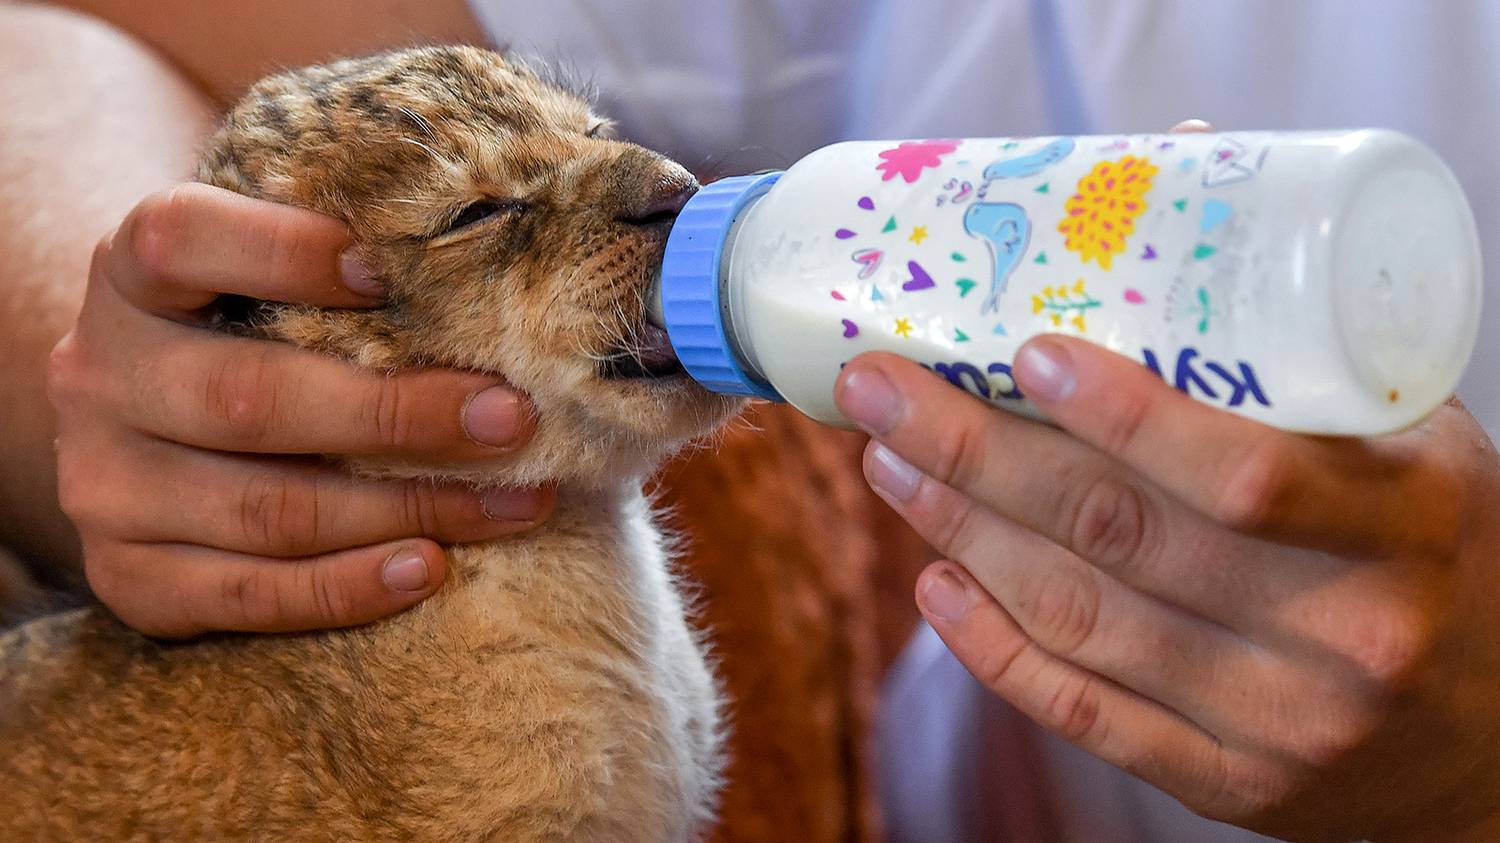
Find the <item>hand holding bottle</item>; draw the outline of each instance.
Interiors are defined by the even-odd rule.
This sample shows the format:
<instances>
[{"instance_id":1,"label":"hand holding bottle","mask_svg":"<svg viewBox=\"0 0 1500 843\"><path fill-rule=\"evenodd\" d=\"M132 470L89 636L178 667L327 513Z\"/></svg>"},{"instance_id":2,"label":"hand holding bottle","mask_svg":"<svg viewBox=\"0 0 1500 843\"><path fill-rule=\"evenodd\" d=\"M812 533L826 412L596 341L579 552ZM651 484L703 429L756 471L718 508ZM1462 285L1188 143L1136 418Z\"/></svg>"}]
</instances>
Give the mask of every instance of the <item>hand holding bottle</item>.
<instances>
[{"instance_id":1,"label":"hand holding bottle","mask_svg":"<svg viewBox=\"0 0 1500 843\"><path fill-rule=\"evenodd\" d=\"M864 355L847 365L838 382L837 406L874 436L864 463L870 485L949 559L929 567L917 585L917 602L934 629L978 679L1049 730L1161 787L1204 815L1285 837L1429 838L1435 828L1455 838L1493 839L1500 830L1500 711L1500 639L1492 609L1500 595L1500 458L1475 420L1452 400L1412 431L1376 440L1314 438L1280 431L1195 403L1129 360L1077 339L1047 336L1024 345L1015 359L1015 379L1061 430L993 410L891 354Z\"/></svg>"},{"instance_id":2,"label":"hand holding bottle","mask_svg":"<svg viewBox=\"0 0 1500 843\"><path fill-rule=\"evenodd\" d=\"M1446 404L1414 430L1381 439L1327 439L1287 433L1192 401L1132 361L1075 338L1045 337L1023 346L1016 360L1016 380L1061 430L996 410L892 354L869 354L850 362L839 379L838 406L873 436L864 464L871 486L950 560L930 566L918 584L917 601L935 630L978 679L1045 727L1166 790L1200 813L1279 836L1377 840L1439 829L1453 836L1500 810L1500 630L1494 621L1500 581L1500 459L1475 420L1457 403Z\"/></svg>"}]
</instances>

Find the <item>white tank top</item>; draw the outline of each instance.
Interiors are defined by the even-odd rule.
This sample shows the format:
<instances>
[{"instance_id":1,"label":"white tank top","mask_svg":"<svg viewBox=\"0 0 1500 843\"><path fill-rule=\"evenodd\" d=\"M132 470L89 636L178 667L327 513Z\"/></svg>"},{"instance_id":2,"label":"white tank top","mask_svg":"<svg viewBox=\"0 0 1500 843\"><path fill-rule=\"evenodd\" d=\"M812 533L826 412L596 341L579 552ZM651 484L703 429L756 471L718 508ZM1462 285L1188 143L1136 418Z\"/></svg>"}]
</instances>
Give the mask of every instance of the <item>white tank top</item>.
<instances>
[{"instance_id":1,"label":"white tank top","mask_svg":"<svg viewBox=\"0 0 1500 843\"><path fill-rule=\"evenodd\" d=\"M1431 144L1455 169L1480 223L1490 296L1473 362L1459 392L1494 438L1500 434L1500 155L1500 4L1478 0L1265 0L1237 3L1190 0L932 0L470 0L497 44L573 67L599 86L602 108L620 120L626 137L670 154L704 176L786 166L818 146L843 139L1158 132L1187 117L1202 117L1225 129L1396 128ZM995 826L978 823L971 741L975 719L1018 716L992 702L926 629L908 649L887 682L881 728L882 790L893 841L996 840ZM1253 835L1196 818L1167 796L1039 731L1025 726L1005 732L1027 742L1027 762L1048 788L1049 838L1069 840L1249 840Z\"/></svg>"}]
</instances>

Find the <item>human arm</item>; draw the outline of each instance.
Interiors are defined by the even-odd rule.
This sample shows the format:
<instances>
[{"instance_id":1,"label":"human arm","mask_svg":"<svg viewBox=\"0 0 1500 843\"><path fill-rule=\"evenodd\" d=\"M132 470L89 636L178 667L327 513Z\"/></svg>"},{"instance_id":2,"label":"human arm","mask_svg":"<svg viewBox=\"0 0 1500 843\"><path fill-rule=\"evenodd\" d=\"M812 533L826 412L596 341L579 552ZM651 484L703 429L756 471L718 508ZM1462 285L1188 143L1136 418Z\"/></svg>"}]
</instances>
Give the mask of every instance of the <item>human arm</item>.
<instances>
[{"instance_id":1,"label":"human arm","mask_svg":"<svg viewBox=\"0 0 1500 843\"><path fill-rule=\"evenodd\" d=\"M357 622L407 605L436 589L443 575L441 551L429 540L502 535L544 515L546 495L513 498L515 508L489 519L472 492L395 484L362 484L363 517L309 521L308 515L348 492L264 452L297 448L301 417L268 410L290 389L350 399L316 420L326 433L346 439L313 443L331 453L385 435L387 447L434 453L477 449L458 413L476 410L474 376L442 372L392 380L328 368L331 361L299 353L272 364L273 351L247 353L221 371L263 376L259 382L218 378L218 383L243 386L233 401L206 388L203 367L225 338L182 326L181 293L235 292L219 282L254 283L266 297L335 296L322 302L352 303L338 276L347 234L333 221L248 200L226 207L206 187L148 196L190 176L198 143L216 119L214 104L171 65L112 27L46 7L0 4L0 91L12 106L0 120L0 233L1 330L8 348L0 411L8 435L0 440L0 532L48 572L77 570L80 543L58 506L52 440L72 466L63 494L83 528L90 577L105 602L135 625L162 634L187 634L208 628L289 629ZM383 588L380 567L402 539L428 563L427 580L416 590ZM55 429L44 389L48 354L78 315L89 287L85 319L51 364L63 425ZM491 433L524 435L529 411L512 397L491 405ZM142 261L138 238L106 236L126 219L133 231L144 214L165 245ZM151 508L212 478L225 496L185 495L186 508ZM394 392L405 397L392 418L358 412ZM214 456L218 473L166 457L163 449L179 456ZM253 449L233 421L213 412L229 408L259 441ZM121 282L136 277L133 299L119 297ZM196 272L173 274L187 260L196 261ZM165 356L180 361L173 370L159 370ZM188 568L170 563L191 558L206 564ZM209 564L233 553L237 564ZM183 219L214 223L188 228Z\"/></svg>"},{"instance_id":2,"label":"human arm","mask_svg":"<svg viewBox=\"0 0 1500 843\"><path fill-rule=\"evenodd\" d=\"M194 147L213 122L213 111L204 97L164 63L110 29L87 19L37 6L0 4L0 95L9 106L0 118L0 247L0 286L6 306L0 308L0 334L4 334L5 362L0 387L0 429L0 540L59 572L78 562L76 534L58 510L52 452L53 427L44 384L47 354L70 326L81 304L91 247L141 196L190 172Z\"/></svg>"},{"instance_id":3,"label":"human arm","mask_svg":"<svg viewBox=\"0 0 1500 843\"><path fill-rule=\"evenodd\" d=\"M485 44L488 39L463 0L259 0L247 3L205 3L198 0L154 0L148 4L130 0L53 0L52 4L86 14L126 32L167 59L189 81L216 103L227 104L258 78L281 69L422 43L454 43Z\"/></svg>"}]
</instances>

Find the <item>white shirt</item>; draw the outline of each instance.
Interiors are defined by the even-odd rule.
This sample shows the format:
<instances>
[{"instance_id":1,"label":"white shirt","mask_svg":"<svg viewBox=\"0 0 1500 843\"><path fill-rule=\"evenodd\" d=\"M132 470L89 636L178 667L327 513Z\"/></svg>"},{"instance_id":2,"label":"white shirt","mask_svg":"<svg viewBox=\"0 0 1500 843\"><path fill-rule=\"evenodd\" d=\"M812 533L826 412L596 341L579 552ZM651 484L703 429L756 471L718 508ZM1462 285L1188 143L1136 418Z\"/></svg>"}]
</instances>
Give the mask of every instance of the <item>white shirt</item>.
<instances>
[{"instance_id":1,"label":"white shirt","mask_svg":"<svg viewBox=\"0 0 1500 843\"><path fill-rule=\"evenodd\" d=\"M575 66L600 86L603 108L619 119L627 137L670 154L699 173L724 174L788 165L822 144L854 138L971 137L1162 131L1185 117L1203 117L1223 129L1396 128L1430 144L1450 163L1469 194L1488 258L1500 256L1500 171L1493 148L1500 144L1500 4L1477 0L1127 0L931 0L471 0L498 44ZM965 817L964 728L989 702L925 629L889 680L882 739L904 765L883 770L884 793L895 839L938 841L986 838ZM1030 736L1038 775L1057 783L1053 813L1073 823L1057 835L1069 839L1243 839L1241 833L1196 819L1158 792L1038 732ZM1494 437L1500 430L1500 302L1483 315L1478 347L1459 394ZM1494 269L1486 273L1491 302L1500 291Z\"/></svg>"}]
</instances>

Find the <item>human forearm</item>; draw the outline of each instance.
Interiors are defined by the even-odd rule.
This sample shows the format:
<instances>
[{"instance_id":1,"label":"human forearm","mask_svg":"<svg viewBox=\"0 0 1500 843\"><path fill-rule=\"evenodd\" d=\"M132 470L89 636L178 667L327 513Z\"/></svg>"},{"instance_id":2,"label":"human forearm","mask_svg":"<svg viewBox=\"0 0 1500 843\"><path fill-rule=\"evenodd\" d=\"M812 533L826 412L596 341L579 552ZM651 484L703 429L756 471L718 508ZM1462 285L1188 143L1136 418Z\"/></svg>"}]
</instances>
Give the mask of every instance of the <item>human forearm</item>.
<instances>
[{"instance_id":1,"label":"human forearm","mask_svg":"<svg viewBox=\"0 0 1500 843\"><path fill-rule=\"evenodd\" d=\"M0 541L38 560L56 565L77 560L76 538L57 506L52 451L53 426L45 395L44 376L48 352L71 324L82 298L92 247L144 193L190 175L194 151L211 124L213 112L207 98L155 54L106 26L73 14L41 7L0 4L0 100L7 104L0 121L0 255L0 336L4 336L0 404L0 511Z\"/></svg>"},{"instance_id":2,"label":"human forearm","mask_svg":"<svg viewBox=\"0 0 1500 843\"><path fill-rule=\"evenodd\" d=\"M158 50L221 103L233 100L255 79L278 69L420 43L484 43L485 37L464 0L264 0L245 3L205 3L198 0L60 0L53 4L75 9L115 25Z\"/></svg>"}]
</instances>

